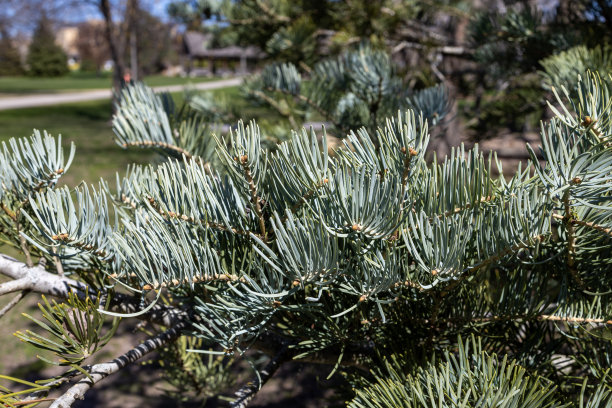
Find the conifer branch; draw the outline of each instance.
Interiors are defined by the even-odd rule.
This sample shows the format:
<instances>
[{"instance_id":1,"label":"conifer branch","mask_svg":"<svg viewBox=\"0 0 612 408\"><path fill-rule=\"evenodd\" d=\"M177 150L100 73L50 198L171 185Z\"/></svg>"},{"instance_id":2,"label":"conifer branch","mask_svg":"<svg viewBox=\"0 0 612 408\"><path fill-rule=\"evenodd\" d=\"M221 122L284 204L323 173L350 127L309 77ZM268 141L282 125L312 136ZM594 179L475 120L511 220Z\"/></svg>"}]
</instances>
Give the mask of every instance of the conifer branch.
<instances>
[{"instance_id":1,"label":"conifer branch","mask_svg":"<svg viewBox=\"0 0 612 408\"><path fill-rule=\"evenodd\" d=\"M194 283L228 282L246 282L245 279L232 274L212 274L208 275L195 275L190 279L185 279L181 280L175 279L171 281L159 282L155 281L151 284L146 284L142 286L142 290L147 291L154 290L158 290L166 288L177 287L182 285ZM110 277L116 279L120 276L116 274L111 274ZM136 274L131 274L130 277L136 277Z\"/></svg>"},{"instance_id":2,"label":"conifer branch","mask_svg":"<svg viewBox=\"0 0 612 408\"><path fill-rule=\"evenodd\" d=\"M260 200L258 195L254 180L252 176L250 167L248 163L248 155L243 155L238 159L241 166L243 170L249 189L251 196L251 202L254 208L259 221L260 232L261 236L265 239L266 235L265 220L263 216L262 209L260 204Z\"/></svg>"},{"instance_id":3,"label":"conifer branch","mask_svg":"<svg viewBox=\"0 0 612 408\"><path fill-rule=\"evenodd\" d=\"M273 19L274 21L282 23L287 23L291 21L291 20L288 16L282 15L279 14L273 11L264 1L260 0L255 0L256 3L264 14Z\"/></svg>"},{"instance_id":4,"label":"conifer branch","mask_svg":"<svg viewBox=\"0 0 612 408\"><path fill-rule=\"evenodd\" d=\"M572 317L566 316L544 315L536 316L537 320L546 321L551 321L568 323L579 324L604 324L602 325L612 326L612 320L600 319L590 318Z\"/></svg>"},{"instance_id":5,"label":"conifer branch","mask_svg":"<svg viewBox=\"0 0 612 408\"><path fill-rule=\"evenodd\" d=\"M175 145L163 142L153 141L134 141L130 142L125 142L120 145L125 148L131 147L152 148L150 147L164 149L174 151L180 155L184 155L187 159L191 159L193 157L191 153L184 149Z\"/></svg>"},{"instance_id":6,"label":"conifer branch","mask_svg":"<svg viewBox=\"0 0 612 408\"><path fill-rule=\"evenodd\" d=\"M612 228L607 227L591 222L576 219L572 219L569 221L573 224L578 225L585 227L591 228L612 237ZM560 220L565 220L565 216L558 214L552 214L553 218Z\"/></svg>"},{"instance_id":7,"label":"conifer branch","mask_svg":"<svg viewBox=\"0 0 612 408\"><path fill-rule=\"evenodd\" d=\"M458 214L466 210L468 210L474 207L474 204L469 203L463 206L459 207L458 207L452 210L447 211L443 214L438 215L438 217L447 217L449 216ZM493 201L496 197L494 196L485 196L487 197L482 197L475 203L480 204L481 204Z\"/></svg>"},{"instance_id":8,"label":"conifer branch","mask_svg":"<svg viewBox=\"0 0 612 408\"><path fill-rule=\"evenodd\" d=\"M13 220L16 229L16 233L19 238L21 249L25 256L27 265L31 267L33 264L32 258L30 253L29 248L25 239L20 232L20 226L19 219L16 212L14 212L7 207L4 203L0 203L0 208Z\"/></svg>"},{"instance_id":9,"label":"conifer branch","mask_svg":"<svg viewBox=\"0 0 612 408\"><path fill-rule=\"evenodd\" d=\"M31 290L27 289L22 291L17 295L8 303L0 310L0 318L1 318L20 302L30 291Z\"/></svg>"},{"instance_id":10,"label":"conifer branch","mask_svg":"<svg viewBox=\"0 0 612 408\"><path fill-rule=\"evenodd\" d=\"M527 321L532 320L556 322L575 324L611 325L612 325L612 320L608 319L588 318L551 315L544 314L542 315L498 315L480 317L476 317L461 319L459 320L480 323L503 321ZM450 321L456 320L452 318L447 319Z\"/></svg>"},{"instance_id":11,"label":"conifer branch","mask_svg":"<svg viewBox=\"0 0 612 408\"><path fill-rule=\"evenodd\" d=\"M82 399L87 391L100 381L124 368L128 365L138 360L151 352L176 340L189 325L185 322L180 322L163 332L155 336L148 339L133 349L109 362L94 365L88 370L89 376L82 379L70 388L62 395L51 404L50 408L69 408L78 399Z\"/></svg>"},{"instance_id":12,"label":"conifer branch","mask_svg":"<svg viewBox=\"0 0 612 408\"><path fill-rule=\"evenodd\" d=\"M516 252L521 249L527 248L530 246L524 242L519 244L510 246L487 258L476 265L468 269L458 278L442 289L441 293L441 297L445 296L459 284L479 270L501 259L506 256ZM531 238L533 240L540 241L545 238L542 234Z\"/></svg>"},{"instance_id":13,"label":"conifer branch","mask_svg":"<svg viewBox=\"0 0 612 408\"><path fill-rule=\"evenodd\" d=\"M255 397L257 393L275 373L286 359L287 346L285 344L281 349L270 361L254 380L250 381L235 393L236 399L230 405L231 408L243 408L247 406L251 400Z\"/></svg>"},{"instance_id":14,"label":"conifer branch","mask_svg":"<svg viewBox=\"0 0 612 408\"><path fill-rule=\"evenodd\" d=\"M295 214L305 204L310 200L319 189L330 181L326 178L322 180L302 196L299 201L294 204L290 209L291 213ZM286 214L281 220L284 222L289 218Z\"/></svg>"},{"instance_id":15,"label":"conifer branch","mask_svg":"<svg viewBox=\"0 0 612 408\"><path fill-rule=\"evenodd\" d=\"M24 286L23 290L29 290L36 293L53 296L64 299L68 298L70 293L74 293L81 299L88 297L95 301L98 296L97 292L84 283L62 276L48 272L40 265L30 268L23 263L0 253L0 273L17 281ZM186 312L174 307L157 304L147 312L138 316L139 319L148 321L169 327L177 322L187 318ZM142 309L140 298L130 296L119 293L115 293L111 299L110 311L127 314L136 312Z\"/></svg>"},{"instance_id":16,"label":"conifer branch","mask_svg":"<svg viewBox=\"0 0 612 408\"><path fill-rule=\"evenodd\" d=\"M287 119L293 129L298 129L299 126L294 117L289 110L283 109L278 102L263 92L258 90L254 90L249 92L254 96L263 100L276 110L279 114Z\"/></svg>"},{"instance_id":17,"label":"conifer branch","mask_svg":"<svg viewBox=\"0 0 612 408\"><path fill-rule=\"evenodd\" d=\"M267 87L266 90L272 92L279 92L292 97L306 104L317 111L320 115L334 124L335 126L340 127L339 123L335 119L330 112L324 109L309 98L299 93L295 94L283 89L278 89L270 87Z\"/></svg>"},{"instance_id":18,"label":"conifer branch","mask_svg":"<svg viewBox=\"0 0 612 408\"><path fill-rule=\"evenodd\" d=\"M152 207L154 209L162 216L167 219L175 219L194 224L198 222L203 224L212 229L213 229L225 232L230 232L234 234L248 236L253 232L244 230L240 230L232 227L228 227L222 224L216 222L203 220L197 220L190 216L176 212L162 210L158 202L153 197L149 197L148 200ZM127 198L123 200L126 204L133 206L137 205ZM255 234L258 238L263 238L263 235Z\"/></svg>"},{"instance_id":19,"label":"conifer branch","mask_svg":"<svg viewBox=\"0 0 612 408\"><path fill-rule=\"evenodd\" d=\"M25 278L20 279L7 281L7 282L0 283L0 296L19 291L29 290L31 283L29 279Z\"/></svg>"},{"instance_id":20,"label":"conifer branch","mask_svg":"<svg viewBox=\"0 0 612 408\"><path fill-rule=\"evenodd\" d=\"M567 263L569 271L572 277L579 286L583 288L585 283L579 275L575 265L575 242L576 240L574 224L571 220L575 219L569 202L570 194L570 189L568 188L565 192L562 200L564 208L565 216L563 217L563 221L567 235Z\"/></svg>"}]
</instances>

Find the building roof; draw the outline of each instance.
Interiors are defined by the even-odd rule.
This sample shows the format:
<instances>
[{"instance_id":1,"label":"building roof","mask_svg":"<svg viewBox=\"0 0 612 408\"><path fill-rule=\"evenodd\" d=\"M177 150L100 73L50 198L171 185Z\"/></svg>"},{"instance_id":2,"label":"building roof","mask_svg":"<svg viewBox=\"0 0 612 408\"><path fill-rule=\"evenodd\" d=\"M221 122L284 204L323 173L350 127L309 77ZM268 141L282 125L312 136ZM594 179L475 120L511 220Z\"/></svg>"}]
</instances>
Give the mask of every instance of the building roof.
<instances>
[{"instance_id":1,"label":"building roof","mask_svg":"<svg viewBox=\"0 0 612 408\"><path fill-rule=\"evenodd\" d=\"M193 31L189 31L184 34L183 40L187 54L194 56L197 56L201 53L206 51L209 47L212 41L212 34L209 33L205 34L198 32Z\"/></svg>"},{"instance_id":2,"label":"building roof","mask_svg":"<svg viewBox=\"0 0 612 408\"><path fill-rule=\"evenodd\" d=\"M189 31L184 34L184 43L187 54L192 57L201 58L215 58L238 59L244 57L252 59L259 59L264 57L266 55L258 48L253 46L247 47L232 46L221 48L209 49L212 39L212 34L205 34L197 32Z\"/></svg>"}]
</instances>

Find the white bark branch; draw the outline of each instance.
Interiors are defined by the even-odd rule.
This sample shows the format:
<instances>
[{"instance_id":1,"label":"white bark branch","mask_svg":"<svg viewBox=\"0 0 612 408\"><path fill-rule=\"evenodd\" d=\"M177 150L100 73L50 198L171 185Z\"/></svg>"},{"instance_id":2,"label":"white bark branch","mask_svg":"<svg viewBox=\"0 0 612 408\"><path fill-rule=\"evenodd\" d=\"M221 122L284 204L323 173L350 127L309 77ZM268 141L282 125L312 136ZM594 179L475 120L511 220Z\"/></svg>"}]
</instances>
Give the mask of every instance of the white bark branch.
<instances>
[{"instance_id":1,"label":"white bark branch","mask_svg":"<svg viewBox=\"0 0 612 408\"><path fill-rule=\"evenodd\" d=\"M149 339L122 355L109 362L93 365L89 371L91 378L84 378L79 381L58 398L51 404L50 408L69 408L78 399L83 399L86 392L97 383L110 375L115 373L149 353L164 345L168 344L176 339L180 336L182 330L187 326L187 322L181 322L175 326Z\"/></svg>"},{"instance_id":2,"label":"white bark branch","mask_svg":"<svg viewBox=\"0 0 612 408\"><path fill-rule=\"evenodd\" d=\"M98 289L90 287L84 283L73 279L48 272L40 264L31 268L19 261L6 255L0 254L0 273L12 279L20 284L12 283L7 288L20 286L17 290L30 290L37 293L63 298L67 298L70 292L82 299L89 296L94 301L98 295ZM151 310L137 317L142 320L146 320L166 327L170 327L187 318L187 313L179 309L161 304L156 304ZM114 294L111 300L110 310L116 312L127 314L142 310L139 299L124 294Z\"/></svg>"},{"instance_id":3,"label":"white bark branch","mask_svg":"<svg viewBox=\"0 0 612 408\"><path fill-rule=\"evenodd\" d=\"M30 280L26 278L21 278L19 279L5 282L0 284L0 296L7 294L25 290L29 288L30 284Z\"/></svg>"}]
</instances>

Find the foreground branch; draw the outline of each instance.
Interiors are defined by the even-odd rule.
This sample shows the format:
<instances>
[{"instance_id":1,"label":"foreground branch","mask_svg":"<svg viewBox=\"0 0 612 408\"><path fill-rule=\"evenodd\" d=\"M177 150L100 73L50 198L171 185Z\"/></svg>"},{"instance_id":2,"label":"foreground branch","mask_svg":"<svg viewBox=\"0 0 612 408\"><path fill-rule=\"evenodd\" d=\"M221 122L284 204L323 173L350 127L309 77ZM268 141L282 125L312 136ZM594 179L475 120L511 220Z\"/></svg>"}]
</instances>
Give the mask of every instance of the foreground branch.
<instances>
[{"instance_id":1,"label":"foreground branch","mask_svg":"<svg viewBox=\"0 0 612 408\"><path fill-rule=\"evenodd\" d=\"M31 290L27 289L22 291L0 310L0 318L1 318L9 311L19 303L30 291Z\"/></svg>"},{"instance_id":2,"label":"foreground branch","mask_svg":"<svg viewBox=\"0 0 612 408\"><path fill-rule=\"evenodd\" d=\"M0 296L11 293L25 290L29 289L30 283L29 279L25 278L9 281L0 284Z\"/></svg>"},{"instance_id":3,"label":"foreground branch","mask_svg":"<svg viewBox=\"0 0 612 408\"><path fill-rule=\"evenodd\" d=\"M250 401L254 398L256 394L275 373L284 361L286 361L286 354L287 348L285 344L281 349L271 360L253 381L250 381L236 392L236 400L230 404L230 408L243 408L247 406Z\"/></svg>"},{"instance_id":4,"label":"foreground branch","mask_svg":"<svg viewBox=\"0 0 612 408\"><path fill-rule=\"evenodd\" d=\"M69 389L61 396L54 401L50 408L69 408L78 399L83 399L85 393L97 383L108 376L115 373L149 353L177 339L181 333L187 326L187 322L182 322L154 337L150 338L133 349L109 362L93 365L89 371L90 378L83 378Z\"/></svg>"},{"instance_id":5,"label":"foreground branch","mask_svg":"<svg viewBox=\"0 0 612 408\"><path fill-rule=\"evenodd\" d=\"M99 293L84 283L67 277L49 273L40 265L30 268L23 263L6 255L0 254L0 273L20 283L13 283L11 287L18 285L20 290L29 290L36 293L48 295L66 299L71 292L81 299L89 298L96 302ZM186 312L177 308L161 304L157 304L147 312L136 317L143 320L169 327L187 318ZM125 294L114 294L111 300L110 310L117 313L130 314L142 310L140 299Z\"/></svg>"}]
</instances>

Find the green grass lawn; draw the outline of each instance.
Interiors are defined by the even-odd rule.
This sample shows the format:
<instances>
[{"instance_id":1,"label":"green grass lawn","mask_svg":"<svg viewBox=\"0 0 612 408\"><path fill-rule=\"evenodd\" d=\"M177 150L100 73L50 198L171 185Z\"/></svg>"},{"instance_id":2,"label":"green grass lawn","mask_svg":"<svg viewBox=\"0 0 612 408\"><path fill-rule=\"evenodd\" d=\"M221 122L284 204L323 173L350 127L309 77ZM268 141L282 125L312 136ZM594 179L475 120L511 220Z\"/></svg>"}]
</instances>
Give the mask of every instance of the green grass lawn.
<instances>
[{"instance_id":1,"label":"green grass lawn","mask_svg":"<svg viewBox=\"0 0 612 408\"><path fill-rule=\"evenodd\" d=\"M131 150L124 150L114 143L110 120L112 114L110 101L92 101L84 103L0 111L0 140L7 140L11 137L22 137L31 135L34 128L47 131L54 136L61 135L66 154L71 141L76 144L76 153L72 166L61 179L68 184L73 186L82 180L93 183L101 177L112 180L116 171L124 172L127 164L134 162L147 162L150 158L150 152L137 149Z\"/></svg>"},{"instance_id":2,"label":"green grass lawn","mask_svg":"<svg viewBox=\"0 0 612 408\"><path fill-rule=\"evenodd\" d=\"M112 79L109 74L105 74L99 77L94 74L82 73L72 73L66 76L57 78L35 78L23 76L17 77L0 77L0 97L3 94L16 95L21 94L54 93L93 89L103 89L111 87L112 83ZM176 85L185 85L189 83L196 83L205 82L217 79L218 78L191 78L167 77L159 75L145 77L144 82L151 86Z\"/></svg>"},{"instance_id":3,"label":"green grass lawn","mask_svg":"<svg viewBox=\"0 0 612 408\"><path fill-rule=\"evenodd\" d=\"M53 136L62 135L62 140L66 153L71 142L75 142L76 154L71 167L62 178L62 182L70 186L74 186L83 180L89 183L96 183L101 177L112 182L110 187L114 187L115 173L123 174L130 163L148 163L155 155L152 151L140 149L123 149L115 143L111 125L111 101L98 100L83 103L0 111L0 141L5 141L12 137L31 136L33 129L45 130ZM255 106L241 98L238 86L211 91L214 97L225 101L237 111L244 120L257 119L260 123L269 122L275 123L281 119L267 108ZM183 101L183 93L171 94L178 105Z\"/></svg>"}]
</instances>

